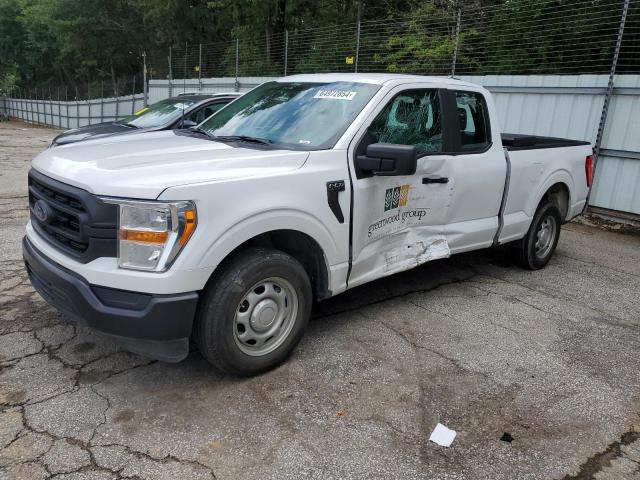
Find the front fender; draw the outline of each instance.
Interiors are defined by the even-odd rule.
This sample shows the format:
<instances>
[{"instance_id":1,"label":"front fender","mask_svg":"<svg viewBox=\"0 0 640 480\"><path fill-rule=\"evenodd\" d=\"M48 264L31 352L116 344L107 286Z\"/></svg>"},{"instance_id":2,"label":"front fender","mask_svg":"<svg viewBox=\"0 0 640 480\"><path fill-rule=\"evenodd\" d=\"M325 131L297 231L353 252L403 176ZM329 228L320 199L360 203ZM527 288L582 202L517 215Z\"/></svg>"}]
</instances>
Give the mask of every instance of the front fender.
<instances>
[{"instance_id":1,"label":"front fender","mask_svg":"<svg viewBox=\"0 0 640 480\"><path fill-rule=\"evenodd\" d=\"M214 269L234 250L239 246L258 235L278 230L294 230L305 234L314 239L320 246L324 254L327 271L330 271L330 266L340 262L338 248L328 229L318 219L303 211L291 209L281 209L262 212L244 219L240 221L226 231L205 248L201 264Z\"/></svg>"}]
</instances>

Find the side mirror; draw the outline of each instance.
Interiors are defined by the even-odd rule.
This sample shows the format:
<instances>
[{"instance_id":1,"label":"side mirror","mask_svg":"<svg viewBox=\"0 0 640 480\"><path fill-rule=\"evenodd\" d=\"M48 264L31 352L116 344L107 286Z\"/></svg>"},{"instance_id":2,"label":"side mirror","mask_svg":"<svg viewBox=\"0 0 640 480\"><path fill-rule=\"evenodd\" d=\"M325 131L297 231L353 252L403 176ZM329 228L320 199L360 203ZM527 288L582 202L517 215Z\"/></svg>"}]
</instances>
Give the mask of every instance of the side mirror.
<instances>
[{"instance_id":1,"label":"side mirror","mask_svg":"<svg viewBox=\"0 0 640 480\"><path fill-rule=\"evenodd\" d=\"M369 144L366 150L366 155L361 155L356 158L357 166L360 170L382 176L390 176L411 175L415 174L417 163L417 154L415 146L407 145L380 143Z\"/></svg>"},{"instance_id":2,"label":"side mirror","mask_svg":"<svg viewBox=\"0 0 640 480\"><path fill-rule=\"evenodd\" d=\"M182 121L179 128L184 129L191 128L197 126L198 124L192 120L186 119Z\"/></svg>"}]
</instances>

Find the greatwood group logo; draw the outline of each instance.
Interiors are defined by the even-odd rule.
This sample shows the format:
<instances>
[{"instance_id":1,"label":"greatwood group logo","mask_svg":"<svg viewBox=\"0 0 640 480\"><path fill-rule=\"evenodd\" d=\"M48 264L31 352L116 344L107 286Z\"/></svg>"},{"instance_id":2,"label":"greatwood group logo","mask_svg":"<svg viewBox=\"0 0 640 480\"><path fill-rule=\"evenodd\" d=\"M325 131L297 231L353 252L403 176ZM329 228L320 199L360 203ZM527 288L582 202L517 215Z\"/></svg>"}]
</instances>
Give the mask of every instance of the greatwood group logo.
<instances>
[{"instance_id":1,"label":"greatwood group logo","mask_svg":"<svg viewBox=\"0 0 640 480\"><path fill-rule=\"evenodd\" d=\"M407 204L409 185L405 184L397 187L386 189L385 195L384 210L385 212L396 208L404 206Z\"/></svg>"},{"instance_id":2,"label":"greatwood group logo","mask_svg":"<svg viewBox=\"0 0 640 480\"><path fill-rule=\"evenodd\" d=\"M371 239L375 239L409 227L421 225L429 212L429 208L412 206L408 206L408 208L399 209L399 207L406 207L408 202L408 197L410 186L407 184L391 188L385 190L384 212L390 212L384 214L383 218L379 218L369 225L367 229L367 237Z\"/></svg>"}]
</instances>

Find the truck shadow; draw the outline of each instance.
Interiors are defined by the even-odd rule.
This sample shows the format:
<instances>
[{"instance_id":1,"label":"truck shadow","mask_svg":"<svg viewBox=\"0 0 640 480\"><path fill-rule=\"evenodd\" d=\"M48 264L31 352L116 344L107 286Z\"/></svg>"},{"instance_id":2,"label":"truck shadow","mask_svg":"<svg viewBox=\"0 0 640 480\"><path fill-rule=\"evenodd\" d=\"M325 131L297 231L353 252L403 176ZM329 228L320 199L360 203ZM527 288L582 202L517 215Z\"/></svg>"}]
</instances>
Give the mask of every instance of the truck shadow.
<instances>
[{"instance_id":1,"label":"truck shadow","mask_svg":"<svg viewBox=\"0 0 640 480\"><path fill-rule=\"evenodd\" d=\"M317 321L325 317L355 310L367 306L412 294L426 292L447 285L466 281L471 279L477 275L477 268L472 267L486 264L497 265L503 267L514 266L503 249L487 249L475 252L459 254L448 259L432 261L412 269L379 279L369 283L354 288L329 299L316 303L313 308L311 321Z\"/></svg>"}]
</instances>

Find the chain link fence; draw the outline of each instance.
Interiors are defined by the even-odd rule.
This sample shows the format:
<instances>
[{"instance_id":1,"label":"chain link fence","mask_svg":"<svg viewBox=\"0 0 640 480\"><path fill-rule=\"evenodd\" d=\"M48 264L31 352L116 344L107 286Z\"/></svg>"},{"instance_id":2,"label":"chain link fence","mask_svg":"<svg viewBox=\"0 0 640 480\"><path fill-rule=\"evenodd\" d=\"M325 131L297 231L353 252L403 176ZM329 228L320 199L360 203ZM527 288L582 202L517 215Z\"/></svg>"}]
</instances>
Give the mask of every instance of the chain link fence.
<instances>
[{"instance_id":1,"label":"chain link fence","mask_svg":"<svg viewBox=\"0 0 640 480\"><path fill-rule=\"evenodd\" d=\"M640 0L580 0L560 2L553 0L532 0L528 2L510 0L500 5L482 8L470 6L458 9L441 7L425 3L425 7L412 15L391 20L356 21L352 23L309 29L299 29L261 36L241 36L231 41L205 44L187 44L149 53L147 59L149 78L157 79L262 76L278 76L300 73L335 72L398 72L435 75L540 74L585 74L608 73L611 67L625 4L628 3L624 36L619 50L618 73L640 73Z\"/></svg>"},{"instance_id":2,"label":"chain link fence","mask_svg":"<svg viewBox=\"0 0 640 480\"><path fill-rule=\"evenodd\" d=\"M340 72L396 72L435 75L469 75L594 74L610 72L616 56L617 37L625 20L624 30L618 50L617 73L640 73L640 0L509 0L497 5L479 8L475 2L466 2L455 8L456 2L425 2L413 14L386 19L361 21L358 17L352 22L315 28L298 28L266 35L246 30L231 40L214 43L186 43L143 53L139 59L139 73L107 80L80 81L64 86L48 85L10 92L9 97L53 101L77 101L144 93L149 80L201 79L228 77L274 77L299 73Z\"/></svg>"}]
</instances>

